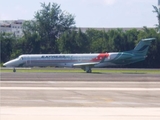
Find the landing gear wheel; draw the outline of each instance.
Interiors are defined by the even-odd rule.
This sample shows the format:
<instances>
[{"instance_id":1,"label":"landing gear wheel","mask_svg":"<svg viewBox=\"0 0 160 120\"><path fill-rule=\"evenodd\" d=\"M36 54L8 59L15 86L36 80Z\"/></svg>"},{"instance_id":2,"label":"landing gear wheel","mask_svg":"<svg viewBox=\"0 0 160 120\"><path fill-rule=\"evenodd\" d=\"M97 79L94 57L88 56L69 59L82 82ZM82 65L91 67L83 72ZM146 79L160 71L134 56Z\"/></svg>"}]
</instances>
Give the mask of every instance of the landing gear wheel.
<instances>
[{"instance_id":1,"label":"landing gear wheel","mask_svg":"<svg viewBox=\"0 0 160 120\"><path fill-rule=\"evenodd\" d=\"M90 69L89 69L85 72L90 73L93 71Z\"/></svg>"},{"instance_id":2,"label":"landing gear wheel","mask_svg":"<svg viewBox=\"0 0 160 120\"><path fill-rule=\"evenodd\" d=\"M16 70L17 69L13 68L13 72L16 72Z\"/></svg>"}]
</instances>

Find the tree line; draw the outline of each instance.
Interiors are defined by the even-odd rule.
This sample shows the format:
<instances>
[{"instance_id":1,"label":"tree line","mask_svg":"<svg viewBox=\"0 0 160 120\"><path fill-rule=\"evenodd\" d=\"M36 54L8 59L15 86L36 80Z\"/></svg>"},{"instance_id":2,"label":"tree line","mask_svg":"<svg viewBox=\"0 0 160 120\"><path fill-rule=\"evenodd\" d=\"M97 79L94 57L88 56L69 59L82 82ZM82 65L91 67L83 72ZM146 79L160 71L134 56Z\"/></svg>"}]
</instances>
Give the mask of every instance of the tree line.
<instances>
[{"instance_id":1,"label":"tree line","mask_svg":"<svg viewBox=\"0 0 160 120\"><path fill-rule=\"evenodd\" d=\"M148 56L145 61L136 63L135 64L124 66L127 67L132 67L155 68L160 68L160 33L157 32L157 29L144 27L142 30L133 29L125 31L125 30L119 28L110 30L106 32L105 30L88 29L86 32L82 32L81 29L76 28L75 23L75 19L74 21L75 16L67 12L60 9L60 5L53 3L46 4L41 2L42 9L36 12L33 20L24 22L23 27L23 37L17 37L13 34L9 33L0 33L0 43L1 49L0 53L1 55L0 62L3 63L9 60L17 57L22 54L45 54L76 53L93 53L114 52L127 51L133 49L140 40L146 38L154 37L156 39L152 44L148 52Z\"/></svg>"}]
</instances>

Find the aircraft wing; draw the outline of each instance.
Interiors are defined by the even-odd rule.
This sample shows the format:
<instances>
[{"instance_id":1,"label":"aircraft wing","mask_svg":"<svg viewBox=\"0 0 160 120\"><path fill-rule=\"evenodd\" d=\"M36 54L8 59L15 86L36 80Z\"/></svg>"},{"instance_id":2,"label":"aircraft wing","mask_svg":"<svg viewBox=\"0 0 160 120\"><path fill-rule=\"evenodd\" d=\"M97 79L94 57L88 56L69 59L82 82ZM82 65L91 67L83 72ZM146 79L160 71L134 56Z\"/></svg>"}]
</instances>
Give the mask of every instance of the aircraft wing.
<instances>
[{"instance_id":1,"label":"aircraft wing","mask_svg":"<svg viewBox=\"0 0 160 120\"><path fill-rule=\"evenodd\" d=\"M99 62L94 62L82 63L77 63L72 65L76 67L77 66L82 66L80 67L87 66L93 66L100 63L104 62L104 61L106 57L105 55L102 60Z\"/></svg>"},{"instance_id":2,"label":"aircraft wing","mask_svg":"<svg viewBox=\"0 0 160 120\"><path fill-rule=\"evenodd\" d=\"M92 62L88 63L77 63L72 65L76 67L77 66L93 66L100 63L101 62Z\"/></svg>"}]
</instances>

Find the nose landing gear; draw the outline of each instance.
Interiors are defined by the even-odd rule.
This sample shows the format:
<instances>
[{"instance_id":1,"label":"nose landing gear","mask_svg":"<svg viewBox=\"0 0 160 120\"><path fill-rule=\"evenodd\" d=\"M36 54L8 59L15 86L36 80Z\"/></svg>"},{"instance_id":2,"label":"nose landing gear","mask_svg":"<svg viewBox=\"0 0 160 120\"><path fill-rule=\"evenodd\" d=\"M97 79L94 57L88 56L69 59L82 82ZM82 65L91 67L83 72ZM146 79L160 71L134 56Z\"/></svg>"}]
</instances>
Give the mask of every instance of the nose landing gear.
<instances>
[{"instance_id":1,"label":"nose landing gear","mask_svg":"<svg viewBox=\"0 0 160 120\"><path fill-rule=\"evenodd\" d=\"M13 68L13 72L16 72L16 70L17 69Z\"/></svg>"}]
</instances>

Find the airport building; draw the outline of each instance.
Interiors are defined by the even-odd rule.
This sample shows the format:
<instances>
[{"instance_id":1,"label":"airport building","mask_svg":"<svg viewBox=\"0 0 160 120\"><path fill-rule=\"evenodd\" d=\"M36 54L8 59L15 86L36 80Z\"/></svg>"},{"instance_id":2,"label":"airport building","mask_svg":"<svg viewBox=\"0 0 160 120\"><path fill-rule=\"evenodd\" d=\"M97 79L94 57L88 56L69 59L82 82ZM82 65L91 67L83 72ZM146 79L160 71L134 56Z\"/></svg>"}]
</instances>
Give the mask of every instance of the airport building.
<instances>
[{"instance_id":1,"label":"airport building","mask_svg":"<svg viewBox=\"0 0 160 120\"><path fill-rule=\"evenodd\" d=\"M86 32L87 29L94 29L98 30L103 31L103 30L107 32L110 30L114 29L118 29L116 28L92 28L84 27L80 27L80 28L82 32ZM142 30L144 28L141 27L137 28L129 27L131 28L127 27L129 28L119 28L122 29L125 31L133 29ZM79 29L79 28L78 27L78 29Z\"/></svg>"},{"instance_id":2,"label":"airport building","mask_svg":"<svg viewBox=\"0 0 160 120\"><path fill-rule=\"evenodd\" d=\"M16 37L21 37L23 34L22 27L22 23L23 25L24 20L3 20L5 21L0 21L0 32L3 33L3 32L7 33L11 33L15 34Z\"/></svg>"},{"instance_id":3,"label":"airport building","mask_svg":"<svg viewBox=\"0 0 160 120\"><path fill-rule=\"evenodd\" d=\"M5 21L0 21L0 32L2 33L3 32L7 33L11 33L15 34L16 37L21 37L23 35L22 26L22 24L26 21L24 20L3 20ZM81 30L82 32L86 32L87 29L91 29L102 30L106 31L106 32L112 29L118 29L116 28L92 28L84 27L80 27ZM129 30L134 28L122 28L120 28L124 30L124 31ZM135 29L139 30L141 30L144 28L135 28ZM77 28L77 32L78 30L79 28Z\"/></svg>"}]
</instances>

